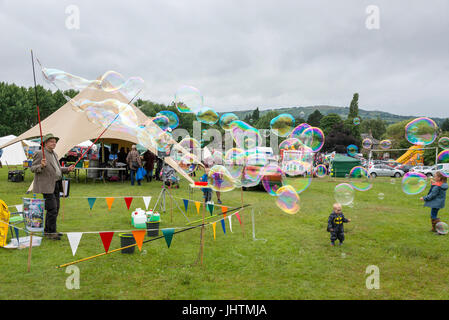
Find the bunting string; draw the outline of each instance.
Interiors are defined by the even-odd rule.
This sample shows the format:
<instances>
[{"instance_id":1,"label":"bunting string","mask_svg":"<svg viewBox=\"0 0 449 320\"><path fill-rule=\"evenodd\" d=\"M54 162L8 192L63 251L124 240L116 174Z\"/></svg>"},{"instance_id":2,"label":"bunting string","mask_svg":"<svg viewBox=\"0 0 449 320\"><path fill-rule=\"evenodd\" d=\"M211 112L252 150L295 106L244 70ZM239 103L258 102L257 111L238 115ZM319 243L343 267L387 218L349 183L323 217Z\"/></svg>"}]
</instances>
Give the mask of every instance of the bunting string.
<instances>
[{"instance_id":1,"label":"bunting string","mask_svg":"<svg viewBox=\"0 0 449 320\"><path fill-rule=\"evenodd\" d=\"M55 268L62 268L85 261L115 252L119 251L136 246L137 246L137 243L105 252L89 257L85 258L75 261L58 266ZM203 226L203 224L199 225L185 228L182 230L173 233L177 234ZM143 241L143 243L147 243L153 241L163 238L165 238L165 235L162 235L149 240Z\"/></svg>"},{"instance_id":2,"label":"bunting string","mask_svg":"<svg viewBox=\"0 0 449 320\"><path fill-rule=\"evenodd\" d=\"M108 233L112 232L117 233L129 233L133 231L140 230L153 231L158 230L160 229L131 229L127 230L99 231L79 231L61 232L57 232L60 234L77 233L75 232L86 234ZM12 225L3 221L0 221L0 223L5 224L9 226L17 228L19 230L23 231L27 233L30 233L37 234L41 232L31 232L29 231L25 228L21 228L14 225ZM228 214L233 211L249 206L250 205L245 205L245 206L238 208L233 209L226 212ZM176 229L178 230L187 228L184 226L180 226L182 227L169 227L172 229ZM219 214L217 214L213 216L205 218L206 219L215 218L221 215L223 215L223 213ZM238 214L239 214L239 212L235 212L229 215L230 216ZM216 220L219 221L226 218L224 216L222 219ZM204 225L212 224L211 223L211 222L207 224ZM195 221L197 222L201 221L200 219L199 221Z\"/></svg>"}]
</instances>

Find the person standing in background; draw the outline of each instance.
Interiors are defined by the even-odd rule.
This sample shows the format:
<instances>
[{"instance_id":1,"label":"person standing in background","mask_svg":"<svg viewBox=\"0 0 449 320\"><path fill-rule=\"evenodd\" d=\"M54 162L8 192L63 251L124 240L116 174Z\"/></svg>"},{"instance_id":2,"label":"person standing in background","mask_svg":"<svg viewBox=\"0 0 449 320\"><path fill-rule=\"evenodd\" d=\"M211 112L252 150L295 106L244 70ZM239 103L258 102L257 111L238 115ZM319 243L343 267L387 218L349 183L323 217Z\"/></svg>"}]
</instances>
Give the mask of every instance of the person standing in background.
<instances>
[{"instance_id":1,"label":"person standing in background","mask_svg":"<svg viewBox=\"0 0 449 320\"><path fill-rule=\"evenodd\" d=\"M153 181L152 180L154 166L155 156L150 150L148 150L144 153L143 157L143 161L144 159L145 163L144 167L147 172L146 178L148 183L149 182Z\"/></svg>"},{"instance_id":2,"label":"person standing in background","mask_svg":"<svg viewBox=\"0 0 449 320\"><path fill-rule=\"evenodd\" d=\"M131 180L131 184L133 187L134 183L136 174L138 168L142 167L142 163L139 152L137 150L136 145L133 145L131 150L128 155L126 161L130 169ZM139 186L141 185L141 181L137 179L137 182Z\"/></svg>"}]
</instances>

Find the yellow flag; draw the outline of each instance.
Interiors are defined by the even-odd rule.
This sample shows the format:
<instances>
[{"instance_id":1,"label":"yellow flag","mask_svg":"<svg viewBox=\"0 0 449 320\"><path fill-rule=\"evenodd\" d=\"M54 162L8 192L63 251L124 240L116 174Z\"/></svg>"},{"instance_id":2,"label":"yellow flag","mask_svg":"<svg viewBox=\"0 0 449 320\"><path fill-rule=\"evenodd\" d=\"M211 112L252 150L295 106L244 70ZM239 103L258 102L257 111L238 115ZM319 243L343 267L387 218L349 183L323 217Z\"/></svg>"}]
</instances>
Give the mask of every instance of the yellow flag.
<instances>
[{"instance_id":1,"label":"yellow flag","mask_svg":"<svg viewBox=\"0 0 449 320\"><path fill-rule=\"evenodd\" d=\"M201 213L200 212L201 202L195 201L195 205L197 210L197 214Z\"/></svg>"},{"instance_id":2,"label":"yellow flag","mask_svg":"<svg viewBox=\"0 0 449 320\"><path fill-rule=\"evenodd\" d=\"M216 223L215 221L212 225L213 229L214 241L216 238Z\"/></svg>"}]
</instances>

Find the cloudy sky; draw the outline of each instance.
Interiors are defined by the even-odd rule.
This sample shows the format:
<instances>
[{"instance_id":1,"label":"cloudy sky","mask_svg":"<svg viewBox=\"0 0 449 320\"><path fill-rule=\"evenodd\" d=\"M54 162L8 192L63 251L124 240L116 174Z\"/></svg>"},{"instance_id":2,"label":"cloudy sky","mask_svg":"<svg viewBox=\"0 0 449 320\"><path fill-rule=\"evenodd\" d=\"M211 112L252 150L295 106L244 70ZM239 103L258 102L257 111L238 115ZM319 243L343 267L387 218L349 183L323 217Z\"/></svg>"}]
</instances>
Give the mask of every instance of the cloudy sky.
<instances>
[{"instance_id":1,"label":"cloudy sky","mask_svg":"<svg viewBox=\"0 0 449 320\"><path fill-rule=\"evenodd\" d=\"M33 83L30 54L30 48L45 66L59 69L93 80L108 70L115 70L126 76L140 76L146 81L142 98L162 103L170 103L177 89L186 83L201 90L206 104L218 111L289 106L331 105L348 106L354 92L360 93L359 107L369 110L381 110L403 115L418 115L449 117L449 2L444 0L424 1L335 0L269 1L196 0L124 1L46 1L0 0L0 80L29 87ZM72 28L76 12L70 10L70 5L75 5L79 12L79 29ZM378 28L376 30L376 12L367 9L371 4L378 7Z\"/></svg>"}]
</instances>

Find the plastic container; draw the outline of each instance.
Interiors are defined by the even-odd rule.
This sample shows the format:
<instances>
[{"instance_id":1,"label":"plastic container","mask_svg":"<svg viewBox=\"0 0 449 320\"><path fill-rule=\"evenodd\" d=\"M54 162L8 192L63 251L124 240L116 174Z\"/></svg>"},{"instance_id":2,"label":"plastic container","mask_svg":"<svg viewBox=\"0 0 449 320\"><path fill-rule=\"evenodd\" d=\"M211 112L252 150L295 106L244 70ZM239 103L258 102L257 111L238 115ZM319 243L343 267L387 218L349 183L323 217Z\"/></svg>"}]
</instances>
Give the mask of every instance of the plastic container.
<instances>
[{"instance_id":1,"label":"plastic container","mask_svg":"<svg viewBox=\"0 0 449 320\"><path fill-rule=\"evenodd\" d=\"M121 247L124 247L136 244L136 242L132 233L120 233L119 235L120 239ZM131 246L133 247L126 248L121 250L121 253L127 254L131 254L134 253L135 249L135 246Z\"/></svg>"},{"instance_id":2,"label":"plastic container","mask_svg":"<svg viewBox=\"0 0 449 320\"><path fill-rule=\"evenodd\" d=\"M145 211L140 208L137 208L136 210L131 213L131 225L133 225L134 227L135 221L134 223L135 218L140 217L146 217L145 212Z\"/></svg>"},{"instance_id":3,"label":"plastic container","mask_svg":"<svg viewBox=\"0 0 449 320\"><path fill-rule=\"evenodd\" d=\"M147 233L148 236L151 237L157 237L159 234L159 227L160 221L154 222L151 221L146 223Z\"/></svg>"},{"instance_id":4,"label":"plastic container","mask_svg":"<svg viewBox=\"0 0 449 320\"><path fill-rule=\"evenodd\" d=\"M140 229L146 229L146 225L147 219L145 215L138 215L134 217L133 222L134 227Z\"/></svg>"},{"instance_id":5,"label":"plastic container","mask_svg":"<svg viewBox=\"0 0 449 320\"><path fill-rule=\"evenodd\" d=\"M158 213L153 213L152 215L148 215L147 213L147 222L160 222L160 214Z\"/></svg>"}]
</instances>

